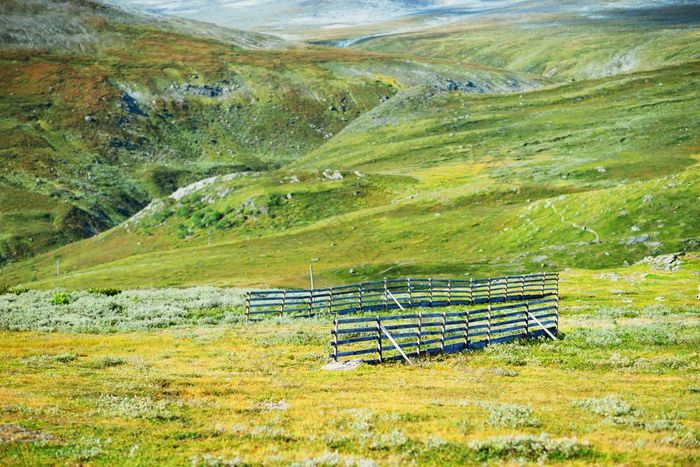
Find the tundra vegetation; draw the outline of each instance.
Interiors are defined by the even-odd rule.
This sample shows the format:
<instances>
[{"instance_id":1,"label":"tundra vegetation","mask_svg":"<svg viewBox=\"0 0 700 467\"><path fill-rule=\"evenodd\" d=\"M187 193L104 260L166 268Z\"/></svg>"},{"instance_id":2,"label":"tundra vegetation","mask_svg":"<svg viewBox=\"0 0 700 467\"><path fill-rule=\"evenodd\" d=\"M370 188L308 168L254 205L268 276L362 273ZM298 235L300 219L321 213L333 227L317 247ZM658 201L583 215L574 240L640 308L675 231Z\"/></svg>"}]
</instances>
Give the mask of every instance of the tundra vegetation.
<instances>
[{"instance_id":1,"label":"tundra vegetation","mask_svg":"<svg viewBox=\"0 0 700 467\"><path fill-rule=\"evenodd\" d=\"M501 17L479 15L435 29L379 36L382 26L323 30L305 44L186 20L140 14L89 0L7 0L0 3L0 464L183 465L290 464L295 465L535 463L642 463L692 465L700 463L700 212L698 46L697 14L688 5L608 9L603 16L534 9ZM245 322L241 301L247 287L307 286L309 258L314 258L318 286L394 277L478 277L549 270L561 270L561 340L522 341L468 353L338 371L321 370L328 361L330 317Z\"/></svg>"},{"instance_id":2,"label":"tundra vegetation","mask_svg":"<svg viewBox=\"0 0 700 467\"><path fill-rule=\"evenodd\" d=\"M277 318L248 324L243 320L242 291L212 288L129 290L111 296L95 291L12 291L0 296L0 374L0 457L7 463L171 464L218 465L244 464L355 465L423 463L444 464L523 462L696 464L700 459L700 308L696 299L700 258L690 256L677 272L654 270L647 264L602 271L573 270L562 273L561 339L518 342L494 346L486 350L417 360L415 367L396 362L379 366L362 365L350 371L322 371L328 359L330 318ZM59 292L69 298L66 304L53 300Z\"/></svg>"}]
</instances>

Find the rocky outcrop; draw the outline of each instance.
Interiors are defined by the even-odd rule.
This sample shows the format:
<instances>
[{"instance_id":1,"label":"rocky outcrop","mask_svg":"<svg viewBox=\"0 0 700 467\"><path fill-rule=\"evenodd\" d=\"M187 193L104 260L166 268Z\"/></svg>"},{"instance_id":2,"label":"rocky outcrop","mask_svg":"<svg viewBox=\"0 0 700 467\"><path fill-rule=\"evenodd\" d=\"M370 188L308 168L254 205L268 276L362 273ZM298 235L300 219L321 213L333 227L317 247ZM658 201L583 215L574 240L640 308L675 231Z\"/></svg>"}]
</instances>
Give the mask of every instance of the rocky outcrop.
<instances>
[{"instance_id":1,"label":"rocky outcrop","mask_svg":"<svg viewBox=\"0 0 700 467\"><path fill-rule=\"evenodd\" d=\"M673 253L664 255L646 257L638 262L637 264L648 264L651 268L656 270L675 271L679 270L682 264L681 258L685 254L681 252L677 253Z\"/></svg>"}]
</instances>

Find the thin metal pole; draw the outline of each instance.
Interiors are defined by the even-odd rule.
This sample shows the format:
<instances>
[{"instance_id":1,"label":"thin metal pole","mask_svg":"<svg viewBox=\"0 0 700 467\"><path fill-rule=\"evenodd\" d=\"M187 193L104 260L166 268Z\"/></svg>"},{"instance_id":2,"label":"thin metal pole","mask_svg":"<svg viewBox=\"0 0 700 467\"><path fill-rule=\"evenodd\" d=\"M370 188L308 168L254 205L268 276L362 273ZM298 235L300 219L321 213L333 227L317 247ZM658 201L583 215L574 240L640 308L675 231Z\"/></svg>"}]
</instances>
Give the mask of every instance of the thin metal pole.
<instances>
[{"instance_id":1,"label":"thin metal pole","mask_svg":"<svg viewBox=\"0 0 700 467\"><path fill-rule=\"evenodd\" d=\"M556 341L559 340L533 315L528 311L528 315L542 328L549 337Z\"/></svg>"},{"instance_id":2,"label":"thin metal pole","mask_svg":"<svg viewBox=\"0 0 700 467\"><path fill-rule=\"evenodd\" d=\"M382 332L387 336L391 343L396 349L404 359L405 361L411 365L413 365L412 361L408 357L395 340L391 334L387 331L385 327L380 324L378 318L378 324ZM380 340L380 349L381 347L381 338Z\"/></svg>"},{"instance_id":3,"label":"thin metal pole","mask_svg":"<svg viewBox=\"0 0 700 467\"><path fill-rule=\"evenodd\" d=\"M404 307L403 307L393 294L391 291L387 290L387 292L388 296L392 298L393 300L398 306L402 311L405 311Z\"/></svg>"}]
</instances>

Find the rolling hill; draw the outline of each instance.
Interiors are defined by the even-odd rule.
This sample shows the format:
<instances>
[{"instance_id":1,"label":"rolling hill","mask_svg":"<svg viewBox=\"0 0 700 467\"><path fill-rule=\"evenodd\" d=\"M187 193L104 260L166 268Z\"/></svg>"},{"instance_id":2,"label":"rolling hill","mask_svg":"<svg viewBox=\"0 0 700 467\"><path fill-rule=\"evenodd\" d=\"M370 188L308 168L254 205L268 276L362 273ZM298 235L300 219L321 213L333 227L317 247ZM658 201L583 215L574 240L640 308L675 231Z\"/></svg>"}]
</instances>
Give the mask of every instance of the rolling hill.
<instances>
[{"instance_id":1,"label":"rolling hill","mask_svg":"<svg viewBox=\"0 0 700 467\"><path fill-rule=\"evenodd\" d=\"M236 171L264 171L282 166L321 145L359 115L370 110L403 87L423 83L472 83L474 92L501 91L539 86L545 79L481 66L464 66L440 59L405 59L400 56L314 47L288 43L272 36L232 30L181 19L139 14L90 1L57 2L37 0L29 2L2 2L0 19L4 32L0 40L0 77L4 84L0 99L0 224L0 264L8 263L101 232L129 218L150 202L200 178Z\"/></svg>"},{"instance_id":2,"label":"rolling hill","mask_svg":"<svg viewBox=\"0 0 700 467\"><path fill-rule=\"evenodd\" d=\"M6 269L13 281L30 281L40 287L135 286L141 284L172 285L202 283L225 285L304 285L307 259L319 256L320 283L412 274L479 274L547 269L616 267L638 261L649 255L698 250L698 140L692 129L698 126L698 99L693 90L699 63L692 63L607 79L576 82L523 93L473 95L454 90L417 86L403 91L377 108L361 116L324 145L285 168L266 173L215 178L152 204L147 210L119 228ZM61 255L66 274L54 276L52 255Z\"/></svg>"},{"instance_id":3,"label":"rolling hill","mask_svg":"<svg viewBox=\"0 0 700 467\"><path fill-rule=\"evenodd\" d=\"M73 2L89 42L64 39L58 48L21 44L27 38L16 32L3 47L3 133L2 224L3 283L74 287L206 284L229 285L303 285L308 258L319 258L320 281L336 282L405 274L463 275L568 268L600 268L633 263L649 255L698 250L698 92L697 28L692 15L679 22L670 8L655 22L635 8L611 18L527 10L504 18L482 15L480 22L461 20L448 29L366 38L342 49L296 43L234 31L203 36L200 23L137 14L89 2ZM51 9L52 2L33 3L65 31L74 26ZM61 275L55 275L55 258L61 258Z\"/></svg>"}]
</instances>

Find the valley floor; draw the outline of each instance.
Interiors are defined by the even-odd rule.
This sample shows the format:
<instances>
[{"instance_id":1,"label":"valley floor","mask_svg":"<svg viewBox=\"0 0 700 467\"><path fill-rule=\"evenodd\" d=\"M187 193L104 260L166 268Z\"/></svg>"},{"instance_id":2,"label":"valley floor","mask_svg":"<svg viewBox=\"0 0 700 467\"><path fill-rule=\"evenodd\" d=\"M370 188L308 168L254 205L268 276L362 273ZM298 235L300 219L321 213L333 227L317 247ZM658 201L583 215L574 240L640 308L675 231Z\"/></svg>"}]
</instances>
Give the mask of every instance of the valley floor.
<instances>
[{"instance_id":1,"label":"valley floor","mask_svg":"<svg viewBox=\"0 0 700 467\"><path fill-rule=\"evenodd\" d=\"M700 261L689 256L678 272L656 271L644 264L612 271L569 271L562 273L562 340L497 345L483 351L426 359L411 367L403 364L363 365L351 371L326 371L330 320L325 318L246 323L235 318L241 311L235 294L210 303L210 326L172 318L170 329L113 332L115 323L105 323L102 332L78 333L65 321L52 333L33 331L31 322L24 331L8 331L12 324L3 321L0 341L0 464L191 465L269 464L329 465L340 464L445 464L521 462L698 464L700 458L700 306L696 298ZM71 323L89 320L76 315ZM22 329L19 317L13 328Z\"/></svg>"}]
</instances>

